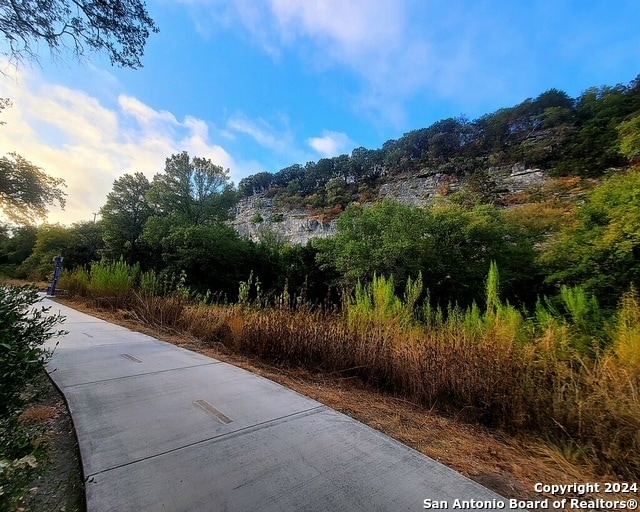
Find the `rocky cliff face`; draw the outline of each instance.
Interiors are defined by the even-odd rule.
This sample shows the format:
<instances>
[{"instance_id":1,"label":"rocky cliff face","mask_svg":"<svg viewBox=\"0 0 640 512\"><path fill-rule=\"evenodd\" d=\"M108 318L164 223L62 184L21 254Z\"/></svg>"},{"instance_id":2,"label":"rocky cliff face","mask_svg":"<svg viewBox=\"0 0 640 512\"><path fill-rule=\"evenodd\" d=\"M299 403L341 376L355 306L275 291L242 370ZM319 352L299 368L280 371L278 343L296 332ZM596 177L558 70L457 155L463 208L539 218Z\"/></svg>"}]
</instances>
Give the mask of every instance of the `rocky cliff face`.
<instances>
[{"instance_id":1,"label":"rocky cliff face","mask_svg":"<svg viewBox=\"0 0 640 512\"><path fill-rule=\"evenodd\" d=\"M241 200L232 211L234 218L230 223L240 234L257 241L266 232L270 232L293 244L306 244L311 238L332 236L336 231L337 221L324 222L314 215L314 211L303 209L287 210L274 205L273 199L258 194ZM378 199L390 198L406 204L418 206L428 204L440 197L444 197L465 187L466 180L453 174L435 173L393 180L381 185L378 192ZM549 180L548 172L537 169L530 169L521 164L511 167L492 168L487 173L487 183L491 183L494 194L499 197L521 192L533 186L540 186Z\"/></svg>"},{"instance_id":2,"label":"rocky cliff face","mask_svg":"<svg viewBox=\"0 0 640 512\"><path fill-rule=\"evenodd\" d=\"M241 235L246 236L254 240L259 240L268 230L290 243L297 244L306 244L311 238L332 236L336 231L336 220L326 223L313 216L313 211L304 209L288 210L274 206L272 199L259 195L255 195L241 200L232 211L234 218L230 223Z\"/></svg>"},{"instance_id":3,"label":"rocky cliff face","mask_svg":"<svg viewBox=\"0 0 640 512\"><path fill-rule=\"evenodd\" d=\"M378 195L379 199L390 198L403 203L418 206L426 204L440 197L444 197L463 188L466 184L466 179L453 174L435 173L430 175L418 176L401 180L395 180L380 186ZM548 173L539 169L529 169L522 165L518 165L508 168L503 167L490 169L487 173L486 177L497 197L518 193L530 187L544 184L549 178Z\"/></svg>"}]
</instances>

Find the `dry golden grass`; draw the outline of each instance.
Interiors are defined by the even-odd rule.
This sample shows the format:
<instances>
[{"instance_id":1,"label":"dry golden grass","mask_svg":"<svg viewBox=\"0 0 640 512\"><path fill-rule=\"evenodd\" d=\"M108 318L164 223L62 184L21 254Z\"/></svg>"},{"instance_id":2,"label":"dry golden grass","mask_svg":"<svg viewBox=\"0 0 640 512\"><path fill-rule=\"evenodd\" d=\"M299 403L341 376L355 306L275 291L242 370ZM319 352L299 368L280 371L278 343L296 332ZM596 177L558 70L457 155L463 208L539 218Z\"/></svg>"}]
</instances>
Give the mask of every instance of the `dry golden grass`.
<instances>
[{"instance_id":1,"label":"dry golden grass","mask_svg":"<svg viewBox=\"0 0 640 512\"><path fill-rule=\"evenodd\" d=\"M35 405L28 408L20 414L19 420L25 424L34 423L41 423L49 421L57 417L58 411L56 407L44 405Z\"/></svg>"},{"instance_id":2,"label":"dry golden grass","mask_svg":"<svg viewBox=\"0 0 640 512\"><path fill-rule=\"evenodd\" d=\"M570 483L576 481L599 481L633 475L638 453L630 436L638 436L637 411L630 410L627 424L617 425L620 415L602 405L618 403L621 410L628 410L628 401L622 400L619 375L611 375L606 386L600 381L607 376L602 367L573 366L550 358L536 361L534 351L520 350L497 335L482 345L451 332L440 338L371 325L362 332L352 332L339 316L310 311L260 310L236 307L188 306L180 325L158 330L159 323L143 326L129 312L99 313L103 317L252 371L313 398L372 426L509 497L532 497L533 482ZM583 442L586 436L609 440L612 435L620 438L606 447ZM559 418L584 437L574 441ZM472 419L503 428L490 430L467 420Z\"/></svg>"},{"instance_id":3,"label":"dry golden grass","mask_svg":"<svg viewBox=\"0 0 640 512\"><path fill-rule=\"evenodd\" d=\"M272 380L346 414L382 432L507 497L523 499L539 497L532 489L536 482L567 484L575 482L596 482L621 480L618 476L607 471L590 460L575 456L575 450L566 445L550 443L548 439L525 432L509 433L466 422L468 415L465 410L447 413L436 407L426 407L407 398L375 389L358 375L364 368L349 367L346 371L328 369L327 365L305 369L280 361L274 364L257 357L239 352L239 348L249 349L242 342L248 332L259 333L286 333L291 326L304 321L306 335L311 335L310 344L326 338L317 323L323 315L302 312L299 319L291 320L289 326L273 326L274 319L285 320L286 316L275 315L268 320L255 321L261 317L261 312L231 308L228 318L229 336L224 343L203 341L191 335L178 333L175 329L163 330L136 322L128 312L95 311L79 303L72 303L74 307L103 318L232 364ZM336 334L337 327L328 325L328 334ZM262 340L261 345L266 354L269 343ZM614 498L609 494L595 497ZM416 340L408 338L408 342L415 344ZM329 351L337 357L340 352Z\"/></svg>"}]
</instances>

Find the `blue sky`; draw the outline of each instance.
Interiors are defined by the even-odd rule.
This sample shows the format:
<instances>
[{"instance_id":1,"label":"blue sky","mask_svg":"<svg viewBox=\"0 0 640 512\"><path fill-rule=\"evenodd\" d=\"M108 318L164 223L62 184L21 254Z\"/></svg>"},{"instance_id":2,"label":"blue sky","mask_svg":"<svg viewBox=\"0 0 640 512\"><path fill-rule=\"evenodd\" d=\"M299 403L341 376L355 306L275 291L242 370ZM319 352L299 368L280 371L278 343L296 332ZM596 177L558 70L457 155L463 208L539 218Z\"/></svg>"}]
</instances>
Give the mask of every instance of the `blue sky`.
<instances>
[{"instance_id":1,"label":"blue sky","mask_svg":"<svg viewBox=\"0 0 640 512\"><path fill-rule=\"evenodd\" d=\"M149 38L141 70L112 68L103 56L90 54L83 64L66 55L53 60L43 49L39 65L1 66L6 75L0 78L0 97L12 97L13 106L2 114L7 124L0 129L0 150L18 152L51 174L67 180L68 205L65 212L52 210L49 221L66 223L92 219L115 180L124 173L141 171L150 177L163 170L165 158L183 149L230 169L235 184L246 175L265 170L275 172L289 165L350 152L354 147L380 148L385 141L444 118L465 114L470 120L556 87L575 97L590 86L626 84L640 74L640 3L635 0L611 2L531 0L527 2L476 0L148 0L147 9L161 30Z\"/></svg>"}]
</instances>

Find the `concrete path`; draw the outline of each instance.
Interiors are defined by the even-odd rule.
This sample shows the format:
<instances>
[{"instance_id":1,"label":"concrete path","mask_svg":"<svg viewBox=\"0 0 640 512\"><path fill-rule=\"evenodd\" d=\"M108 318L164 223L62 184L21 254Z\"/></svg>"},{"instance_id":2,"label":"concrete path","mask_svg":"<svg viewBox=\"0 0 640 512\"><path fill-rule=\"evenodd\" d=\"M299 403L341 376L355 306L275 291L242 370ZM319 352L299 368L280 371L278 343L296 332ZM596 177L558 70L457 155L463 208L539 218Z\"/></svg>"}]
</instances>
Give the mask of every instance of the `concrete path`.
<instances>
[{"instance_id":1,"label":"concrete path","mask_svg":"<svg viewBox=\"0 0 640 512\"><path fill-rule=\"evenodd\" d=\"M71 333L49 343L49 347L60 341L47 367L50 375L67 399L77 433L85 476L88 512L125 511L284 511L423 511L425 500L445 500L452 509L456 500L498 500L508 506L508 501L457 473L378 432L315 401L247 371L78 312L45 299L46 304L67 317L63 327ZM485 510L498 509L501 504L481 507Z\"/></svg>"}]
</instances>

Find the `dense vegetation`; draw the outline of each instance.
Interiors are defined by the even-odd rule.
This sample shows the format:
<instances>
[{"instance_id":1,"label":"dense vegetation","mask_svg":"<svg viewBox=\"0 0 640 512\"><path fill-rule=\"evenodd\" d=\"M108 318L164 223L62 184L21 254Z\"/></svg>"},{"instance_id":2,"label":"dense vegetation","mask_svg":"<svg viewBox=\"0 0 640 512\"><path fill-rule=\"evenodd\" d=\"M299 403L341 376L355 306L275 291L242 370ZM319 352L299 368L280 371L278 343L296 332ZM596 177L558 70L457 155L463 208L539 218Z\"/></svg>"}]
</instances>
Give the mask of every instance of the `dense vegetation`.
<instances>
[{"instance_id":1,"label":"dense vegetation","mask_svg":"<svg viewBox=\"0 0 640 512\"><path fill-rule=\"evenodd\" d=\"M183 153L167 157L165 169L149 181L142 173L127 174L116 180L96 222L6 228L0 235L0 266L15 276L42 280L50 276L53 256L62 253L66 270L59 285L70 294L88 299L98 306L127 310L134 318L167 328L187 330L207 343L218 342L279 363L356 375L373 386L427 405L465 412L470 418L503 428L536 432L620 474L640 476L640 391L640 167L640 82L637 78L631 85L590 89L574 100L555 90L473 121L450 119L407 134L377 150L356 149L353 154L245 178L235 190L225 170L209 161ZM225 223L238 197L260 192L286 205L340 211L337 236L292 247L266 226L257 242L241 237ZM433 173L466 174L467 187L454 197L417 208L388 200L366 204L382 181L399 176ZM518 164L542 167L555 176L544 185L524 191L511 209L496 203L486 172L492 167Z\"/></svg>"}]
</instances>

